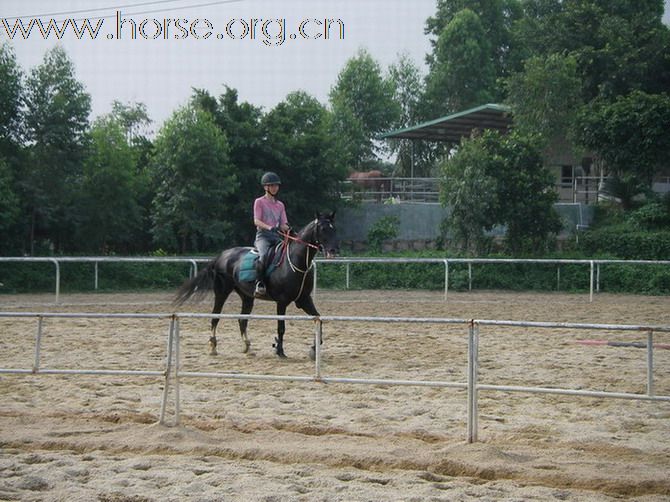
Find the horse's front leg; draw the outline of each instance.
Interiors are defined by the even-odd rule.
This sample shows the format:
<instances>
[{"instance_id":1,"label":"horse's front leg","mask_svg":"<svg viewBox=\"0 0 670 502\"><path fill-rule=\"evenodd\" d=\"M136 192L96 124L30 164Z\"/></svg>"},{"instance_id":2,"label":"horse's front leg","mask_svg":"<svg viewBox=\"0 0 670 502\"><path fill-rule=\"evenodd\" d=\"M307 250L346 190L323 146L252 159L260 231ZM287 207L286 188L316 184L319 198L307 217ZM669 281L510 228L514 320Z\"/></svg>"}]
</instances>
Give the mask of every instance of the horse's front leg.
<instances>
[{"instance_id":1,"label":"horse's front leg","mask_svg":"<svg viewBox=\"0 0 670 502\"><path fill-rule=\"evenodd\" d=\"M296 306L301 309L306 313L311 316L320 316L320 315L315 306L311 297L312 296L307 296L296 301ZM313 362L316 358L316 341L311 347L309 353L309 357ZM319 345L323 345L323 335L321 330L319 338Z\"/></svg>"},{"instance_id":2,"label":"horse's front leg","mask_svg":"<svg viewBox=\"0 0 670 502\"><path fill-rule=\"evenodd\" d=\"M277 336L275 339L275 343L273 346L275 349L276 355L281 358L286 358L283 347L283 338L285 331L285 320L277 320ZM283 316L286 313L287 305L278 303L277 306L277 315Z\"/></svg>"}]
</instances>

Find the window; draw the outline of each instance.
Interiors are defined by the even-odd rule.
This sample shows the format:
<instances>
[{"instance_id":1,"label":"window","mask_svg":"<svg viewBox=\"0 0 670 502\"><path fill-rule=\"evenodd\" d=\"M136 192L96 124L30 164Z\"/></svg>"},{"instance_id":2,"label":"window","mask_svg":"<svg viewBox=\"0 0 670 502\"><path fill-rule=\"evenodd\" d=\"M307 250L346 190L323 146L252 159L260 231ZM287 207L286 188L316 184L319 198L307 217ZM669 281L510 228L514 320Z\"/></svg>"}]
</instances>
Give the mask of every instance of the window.
<instances>
[{"instance_id":1,"label":"window","mask_svg":"<svg viewBox=\"0 0 670 502\"><path fill-rule=\"evenodd\" d=\"M561 168L561 185L564 187L571 187L573 183L574 171L573 166L569 165L562 165Z\"/></svg>"}]
</instances>

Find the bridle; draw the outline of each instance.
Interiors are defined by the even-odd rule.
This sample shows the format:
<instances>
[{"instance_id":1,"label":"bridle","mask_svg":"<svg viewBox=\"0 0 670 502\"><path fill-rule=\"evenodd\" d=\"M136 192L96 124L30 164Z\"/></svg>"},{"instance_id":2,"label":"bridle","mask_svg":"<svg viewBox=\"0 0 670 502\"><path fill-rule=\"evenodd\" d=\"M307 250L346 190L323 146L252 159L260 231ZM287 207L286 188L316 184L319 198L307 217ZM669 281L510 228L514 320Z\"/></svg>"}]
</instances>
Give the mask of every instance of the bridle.
<instances>
[{"instance_id":1,"label":"bridle","mask_svg":"<svg viewBox=\"0 0 670 502\"><path fill-rule=\"evenodd\" d=\"M299 268L294 264L292 262L290 256L290 242L292 241L306 246L317 251L322 250L323 246L318 242L318 218L313 222L315 226L314 231L316 235L315 244L307 241L297 236L290 235L288 232L279 232L284 238L285 253L288 260L289 265L293 272L297 272L306 275L309 270L313 267L313 262L310 262L309 252L306 253L305 264L305 269L303 270ZM304 277L303 278L303 285L304 283Z\"/></svg>"}]
</instances>

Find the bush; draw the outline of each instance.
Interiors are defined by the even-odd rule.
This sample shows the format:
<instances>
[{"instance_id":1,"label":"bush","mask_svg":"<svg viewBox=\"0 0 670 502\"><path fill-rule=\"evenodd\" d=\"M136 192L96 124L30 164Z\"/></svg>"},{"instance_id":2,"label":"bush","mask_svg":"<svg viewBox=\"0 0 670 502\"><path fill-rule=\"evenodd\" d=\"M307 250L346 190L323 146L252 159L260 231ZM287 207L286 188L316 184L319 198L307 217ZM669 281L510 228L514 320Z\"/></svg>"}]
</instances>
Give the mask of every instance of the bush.
<instances>
[{"instance_id":1,"label":"bush","mask_svg":"<svg viewBox=\"0 0 670 502\"><path fill-rule=\"evenodd\" d=\"M621 224L585 232L580 235L579 249L587 255L594 256L606 254L622 259L659 260L664 260L670 257L670 230L650 231L634 231L626 224Z\"/></svg>"}]
</instances>

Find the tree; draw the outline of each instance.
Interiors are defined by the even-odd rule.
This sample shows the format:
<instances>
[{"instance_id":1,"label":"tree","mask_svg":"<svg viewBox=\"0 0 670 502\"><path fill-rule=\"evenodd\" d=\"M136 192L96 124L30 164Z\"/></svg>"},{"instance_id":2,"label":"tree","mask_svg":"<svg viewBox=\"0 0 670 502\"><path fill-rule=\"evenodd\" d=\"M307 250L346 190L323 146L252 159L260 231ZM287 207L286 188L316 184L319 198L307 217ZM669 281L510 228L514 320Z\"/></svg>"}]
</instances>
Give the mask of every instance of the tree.
<instances>
[{"instance_id":1,"label":"tree","mask_svg":"<svg viewBox=\"0 0 670 502\"><path fill-rule=\"evenodd\" d=\"M16 180L16 173L20 162L21 120L22 116L21 103L23 90L22 85L22 72L16 61L14 53L9 45L1 43L0 48L0 105L0 233L3 237L0 247L0 252L6 252L15 247L17 239L17 226L20 214L19 209L20 205L19 190Z\"/></svg>"},{"instance_id":2,"label":"tree","mask_svg":"<svg viewBox=\"0 0 670 502\"><path fill-rule=\"evenodd\" d=\"M0 82L3 82L0 86L0 157L10 159L16 155L21 139L21 131L22 113L21 106L23 94L22 83L22 72L16 61L15 55L11 47L4 42L0 47Z\"/></svg>"},{"instance_id":3,"label":"tree","mask_svg":"<svg viewBox=\"0 0 670 502\"><path fill-rule=\"evenodd\" d=\"M399 56L398 61L389 67L389 77L394 87L394 101L399 105L400 113L398 120L392 125L393 129L401 129L415 125L421 120L420 107L421 98L424 92L424 83L419 69L406 53ZM401 140L390 140L390 152L397 154L394 175L408 177L413 174L420 176L429 176L432 163L430 159L431 146L416 141L399 139Z\"/></svg>"},{"instance_id":4,"label":"tree","mask_svg":"<svg viewBox=\"0 0 670 502\"><path fill-rule=\"evenodd\" d=\"M670 50L670 30L662 22L664 7L663 0L644 0L639 2L598 0L536 0L524 2L525 16L516 26L514 33L522 52L527 56L543 56L567 53L576 58L578 64L579 76L583 84L583 99L588 102L599 96L611 99L618 95L627 94L636 88L651 93L663 92L670 87L670 60L667 56Z\"/></svg>"},{"instance_id":5,"label":"tree","mask_svg":"<svg viewBox=\"0 0 670 502\"><path fill-rule=\"evenodd\" d=\"M542 159L536 138L526 136L514 131L504 136L496 131L485 131L481 136L463 140L457 152L443 163L444 176L442 200L450 209L449 224L455 239L466 250L472 253L482 252L485 241L484 232L497 225L506 226L506 246L512 253L529 252L538 252L546 249L548 236L560 230L560 222L552 206L557 199L551 174L542 165Z\"/></svg>"},{"instance_id":6,"label":"tree","mask_svg":"<svg viewBox=\"0 0 670 502\"><path fill-rule=\"evenodd\" d=\"M426 20L425 33L431 37L432 53L428 54L426 58L431 71L437 63L436 56L440 36L448 25L466 8L476 14L480 21L484 34L484 38L488 41L491 53L489 58L494 65L496 78L505 77L511 72L516 70L520 62L516 57L513 29L515 25L522 16L523 12L519 0L437 0L436 14ZM472 33L473 38L478 34Z\"/></svg>"},{"instance_id":7,"label":"tree","mask_svg":"<svg viewBox=\"0 0 670 502\"><path fill-rule=\"evenodd\" d=\"M226 137L216 125L212 115L191 103L177 111L165 122L156 139L152 170L157 188L152 207L152 233L156 244L170 250L182 253L210 251L231 245L229 210L238 203L234 196L239 185L229 158L229 146Z\"/></svg>"},{"instance_id":8,"label":"tree","mask_svg":"<svg viewBox=\"0 0 670 502\"><path fill-rule=\"evenodd\" d=\"M507 101L513 109L515 129L521 132L538 134L546 146L566 138L573 138L576 117L583 105L581 94L582 85L578 73L576 57L569 55L552 54L546 57L535 56L528 59L525 63L523 72L515 73L505 80L505 86L508 93Z\"/></svg>"},{"instance_id":9,"label":"tree","mask_svg":"<svg viewBox=\"0 0 670 502\"><path fill-rule=\"evenodd\" d=\"M667 164L667 153L670 149L670 136L667 131L670 120L670 96L666 94L649 94L639 91L635 91L626 96L621 96L613 102L597 99L579 115L579 140L584 147L592 149L605 163L609 172L615 176L626 185L650 188L653 176L659 168ZM631 205L630 197L623 201L626 208Z\"/></svg>"},{"instance_id":10,"label":"tree","mask_svg":"<svg viewBox=\"0 0 670 502\"><path fill-rule=\"evenodd\" d=\"M476 142L464 141L459 149L458 153L444 163L442 167L444 176L441 187L441 202L449 208L449 214L447 221L453 240L467 253L473 255L480 255L487 251L487 239L485 233L494 227L496 220L495 212L497 205L497 200L493 197L496 193L496 182L487 169L487 162L490 163L490 159L486 152L478 146Z\"/></svg>"},{"instance_id":11,"label":"tree","mask_svg":"<svg viewBox=\"0 0 670 502\"><path fill-rule=\"evenodd\" d=\"M88 118L90 111L90 96L86 93L82 84L76 80L74 66L62 48L58 46L45 54L42 64L32 70L26 82L25 113L26 136L29 146L28 161L19 174L24 192L30 224L31 255L34 251L35 238L40 237L48 240L58 250L64 250L71 238L75 224L76 209L74 205L74 197L77 192L87 145Z\"/></svg>"},{"instance_id":12,"label":"tree","mask_svg":"<svg viewBox=\"0 0 670 502\"><path fill-rule=\"evenodd\" d=\"M477 14L467 8L457 13L440 34L436 43L433 56L434 61L426 80L426 103L436 116L460 111L493 101L496 75L492 55L492 49L490 43L486 37L484 28Z\"/></svg>"},{"instance_id":13,"label":"tree","mask_svg":"<svg viewBox=\"0 0 670 502\"><path fill-rule=\"evenodd\" d=\"M196 105L212 115L216 124L228 140L230 162L233 167L239 187L237 192L238 200L249 201L245 204L236 204L229 208L229 220L232 226L230 230L232 241L242 244L253 242L255 229L251 223L251 201L258 196L262 173L273 168L270 158L262 125L264 115L262 109L246 102L239 102L237 90L227 87L217 100L204 90L195 90L193 100Z\"/></svg>"},{"instance_id":14,"label":"tree","mask_svg":"<svg viewBox=\"0 0 670 502\"><path fill-rule=\"evenodd\" d=\"M133 145L139 142L150 134L148 128L152 121L149 117L145 103L125 104L114 99L112 105L111 118L122 128L126 137L126 141L129 145Z\"/></svg>"},{"instance_id":15,"label":"tree","mask_svg":"<svg viewBox=\"0 0 670 502\"><path fill-rule=\"evenodd\" d=\"M13 188L13 177L8 165L4 159L0 156L0 234L6 236L0 246L0 252L4 251L8 246L9 230L15 225L19 212L19 200Z\"/></svg>"},{"instance_id":16,"label":"tree","mask_svg":"<svg viewBox=\"0 0 670 502\"><path fill-rule=\"evenodd\" d=\"M330 114L317 100L304 92L299 91L288 94L286 98L267 114L263 121L263 128L267 141L267 147L271 153L270 164L282 179L282 189L279 196L285 202L291 223L297 226L313 219L316 211L323 211L335 208L339 202L338 184L346 175L346 167L337 151L336 141L331 134Z\"/></svg>"},{"instance_id":17,"label":"tree","mask_svg":"<svg viewBox=\"0 0 670 502\"><path fill-rule=\"evenodd\" d=\"M81 212L77 229L82 250L99 252L139 250L138 245L144 239L137 239L142 229L143 212L140 203L140 197L143 187L137 171L137 158L127 140L127 136L123 124L118 122L114 116L107 116L99 119L94 123L90 133L91 137L90 151L85 161L78 204Z\"/></svg>"},{"instance_id":18,"label":"tree","mask_svg":"<svg viewBox=\"0 0 670 502\"><path fill-rule=\"evenodd\" d=\"M338 75L337 82L330 92L330 102L334 116L333 124L335 137L341 138L341 147L349 166L356 168L363 163L377 160L377 154L383 151L385 145L375 142L376 137L381 133L389 130L400 113L399 105L393 100L394 89L392 81L384 77L379 64L365 50L360 50L356 56L348 60Z\"/></svg>"}]
</instances>

